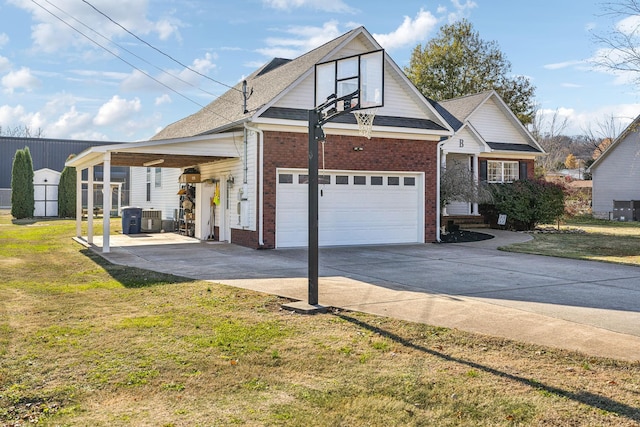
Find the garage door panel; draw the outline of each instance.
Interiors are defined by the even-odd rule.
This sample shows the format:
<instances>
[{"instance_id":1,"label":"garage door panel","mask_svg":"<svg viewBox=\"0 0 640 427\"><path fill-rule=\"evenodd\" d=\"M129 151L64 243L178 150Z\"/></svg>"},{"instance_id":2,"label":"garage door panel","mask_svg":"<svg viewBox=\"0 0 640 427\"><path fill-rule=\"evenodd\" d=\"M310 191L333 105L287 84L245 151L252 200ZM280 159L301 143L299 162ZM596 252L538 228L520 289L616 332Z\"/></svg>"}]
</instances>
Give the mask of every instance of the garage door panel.
<instances>
[{"instance_id":1,"label":"garage door panel","mask_svg":"<svg viewBox=\"0 0 640 427\"><path fill-rule=\"evenodd\" d=\"M341 172L322 172L330 177L330 184L320 184L319 211L319 242L320 246L398 243L414 243L423 241L423 202L421 173L401 173L392 174L379 172L355 173ZM287 171L283 173L294 174L293 182L278 184L276 199L276 243L278 247L306 246L308 239L308 189L304 179L299 180L297 176L307 171ZM336 184L336 175L349 175L349 185ZM366 185L354 185L354 174L365 178ZM382 177L372 181L384 185L372 185L371 176ZM403 177L409 177L407 186ZM389 181L398 185L386 185ZM388 181L388 176L395 177Z\"/></svg>"}]
</instances>

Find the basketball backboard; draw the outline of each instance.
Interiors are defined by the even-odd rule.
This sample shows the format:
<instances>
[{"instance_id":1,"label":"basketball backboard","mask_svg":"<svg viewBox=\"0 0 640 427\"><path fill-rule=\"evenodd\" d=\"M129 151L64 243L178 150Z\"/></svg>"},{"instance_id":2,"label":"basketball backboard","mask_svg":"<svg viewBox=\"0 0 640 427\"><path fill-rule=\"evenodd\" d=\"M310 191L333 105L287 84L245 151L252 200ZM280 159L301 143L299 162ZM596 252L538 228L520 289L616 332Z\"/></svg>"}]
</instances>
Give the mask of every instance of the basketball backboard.
<instances>
[{"instance_id":1,"label":"basketball backboard","mask_svg":"<svg viewBox=\"0 0 640 427\"><path fill-rule=\"evenodd\" d=\"M334 107L338 111L353 111L363 109L383 107L384 101L384 49L365 53L317 64L315 68L315 100L313 104L317 107L323 104L330 98L335 98L339 100ZM353 97L347 96L353 93Z\"/></svg>"}]
</instances>

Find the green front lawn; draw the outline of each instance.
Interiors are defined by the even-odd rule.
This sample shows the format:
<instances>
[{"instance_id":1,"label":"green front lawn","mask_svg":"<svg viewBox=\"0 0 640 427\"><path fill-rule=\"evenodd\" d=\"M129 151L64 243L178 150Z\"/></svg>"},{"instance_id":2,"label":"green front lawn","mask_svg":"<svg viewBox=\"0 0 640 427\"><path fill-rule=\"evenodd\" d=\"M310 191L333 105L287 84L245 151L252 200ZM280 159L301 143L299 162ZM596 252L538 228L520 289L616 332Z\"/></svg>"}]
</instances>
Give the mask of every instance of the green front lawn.
<instances>
[{"instance_id":1,"label":"green front lawn","mask_svg":"<svg viewBox=\"0 0 640 427\"><path fill-rule=\"evenodd\" d=\"M280 310L281 299L232 287L112 265L72 241L76 229L73 221L24 221L14 225L5 211L0 218L0 425L89 426L480 426L570 425L631 426L640 423L640 364L614 361L458 331L351 312L336 312L305 317Z\"/></svg>"}]
</instances>

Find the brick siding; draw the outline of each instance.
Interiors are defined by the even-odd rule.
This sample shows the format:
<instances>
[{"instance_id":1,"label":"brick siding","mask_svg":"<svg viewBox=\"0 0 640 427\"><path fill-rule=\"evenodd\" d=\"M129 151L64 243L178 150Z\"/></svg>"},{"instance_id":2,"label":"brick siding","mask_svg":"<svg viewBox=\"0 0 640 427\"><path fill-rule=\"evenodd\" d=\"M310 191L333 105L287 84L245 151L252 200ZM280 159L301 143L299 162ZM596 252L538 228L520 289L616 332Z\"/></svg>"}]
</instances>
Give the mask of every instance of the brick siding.
<instances>
[{"instance_id":1,"label":"brick siding","mask_svg":"<svg viewBox=\"0 0 640 427\"><path fill-rule=\"evenodd\" d=\"M433 242L436 238L436 210L437 142L375 138L369 140L362 137L328 135L324 150L326 169L374 171L425 172L425 242ZM276 188L277 178L275 172L277 168L299 168L306 169L308 165L308 137L307 133L275 132L264 131L264 248L275 248ZM232 234L232 242L251 247L258 247L257 232L253 232L233 229ZM363 151L353 151L355 146L363 147ZM322 168L322 157L320 156L320 165Z\"/></svg>"}]
</instances>

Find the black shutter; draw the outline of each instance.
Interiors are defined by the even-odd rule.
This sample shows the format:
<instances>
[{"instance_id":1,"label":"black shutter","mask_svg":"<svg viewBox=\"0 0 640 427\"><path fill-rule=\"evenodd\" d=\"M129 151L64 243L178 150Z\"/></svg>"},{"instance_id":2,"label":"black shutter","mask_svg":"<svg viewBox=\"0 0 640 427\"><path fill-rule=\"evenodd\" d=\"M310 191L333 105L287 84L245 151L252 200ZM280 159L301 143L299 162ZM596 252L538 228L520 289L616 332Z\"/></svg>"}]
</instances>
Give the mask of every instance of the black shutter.
<instances>
[{"instance_id":1,"label":"black shutter","mask_svg":"<svg viewBox=\"0 0 640 427\"><path fill-rule=\"evenodd\" d=\"M487 168L487 160L480 160L479 163L479 180L482 182L486 182L488 178L487 173L488 175Z\"/></svg>"},{"instance_id":2,"label":"black shutter","mask_svg":"<svg viewBox=\"0 0 640 427\"><path fill-rule=\"evenodd\" d=\"M520 161L519 164L519 178L520 180L524 180L528 179L528 163L525 161Z\"/></svg>"}]
</instances>

